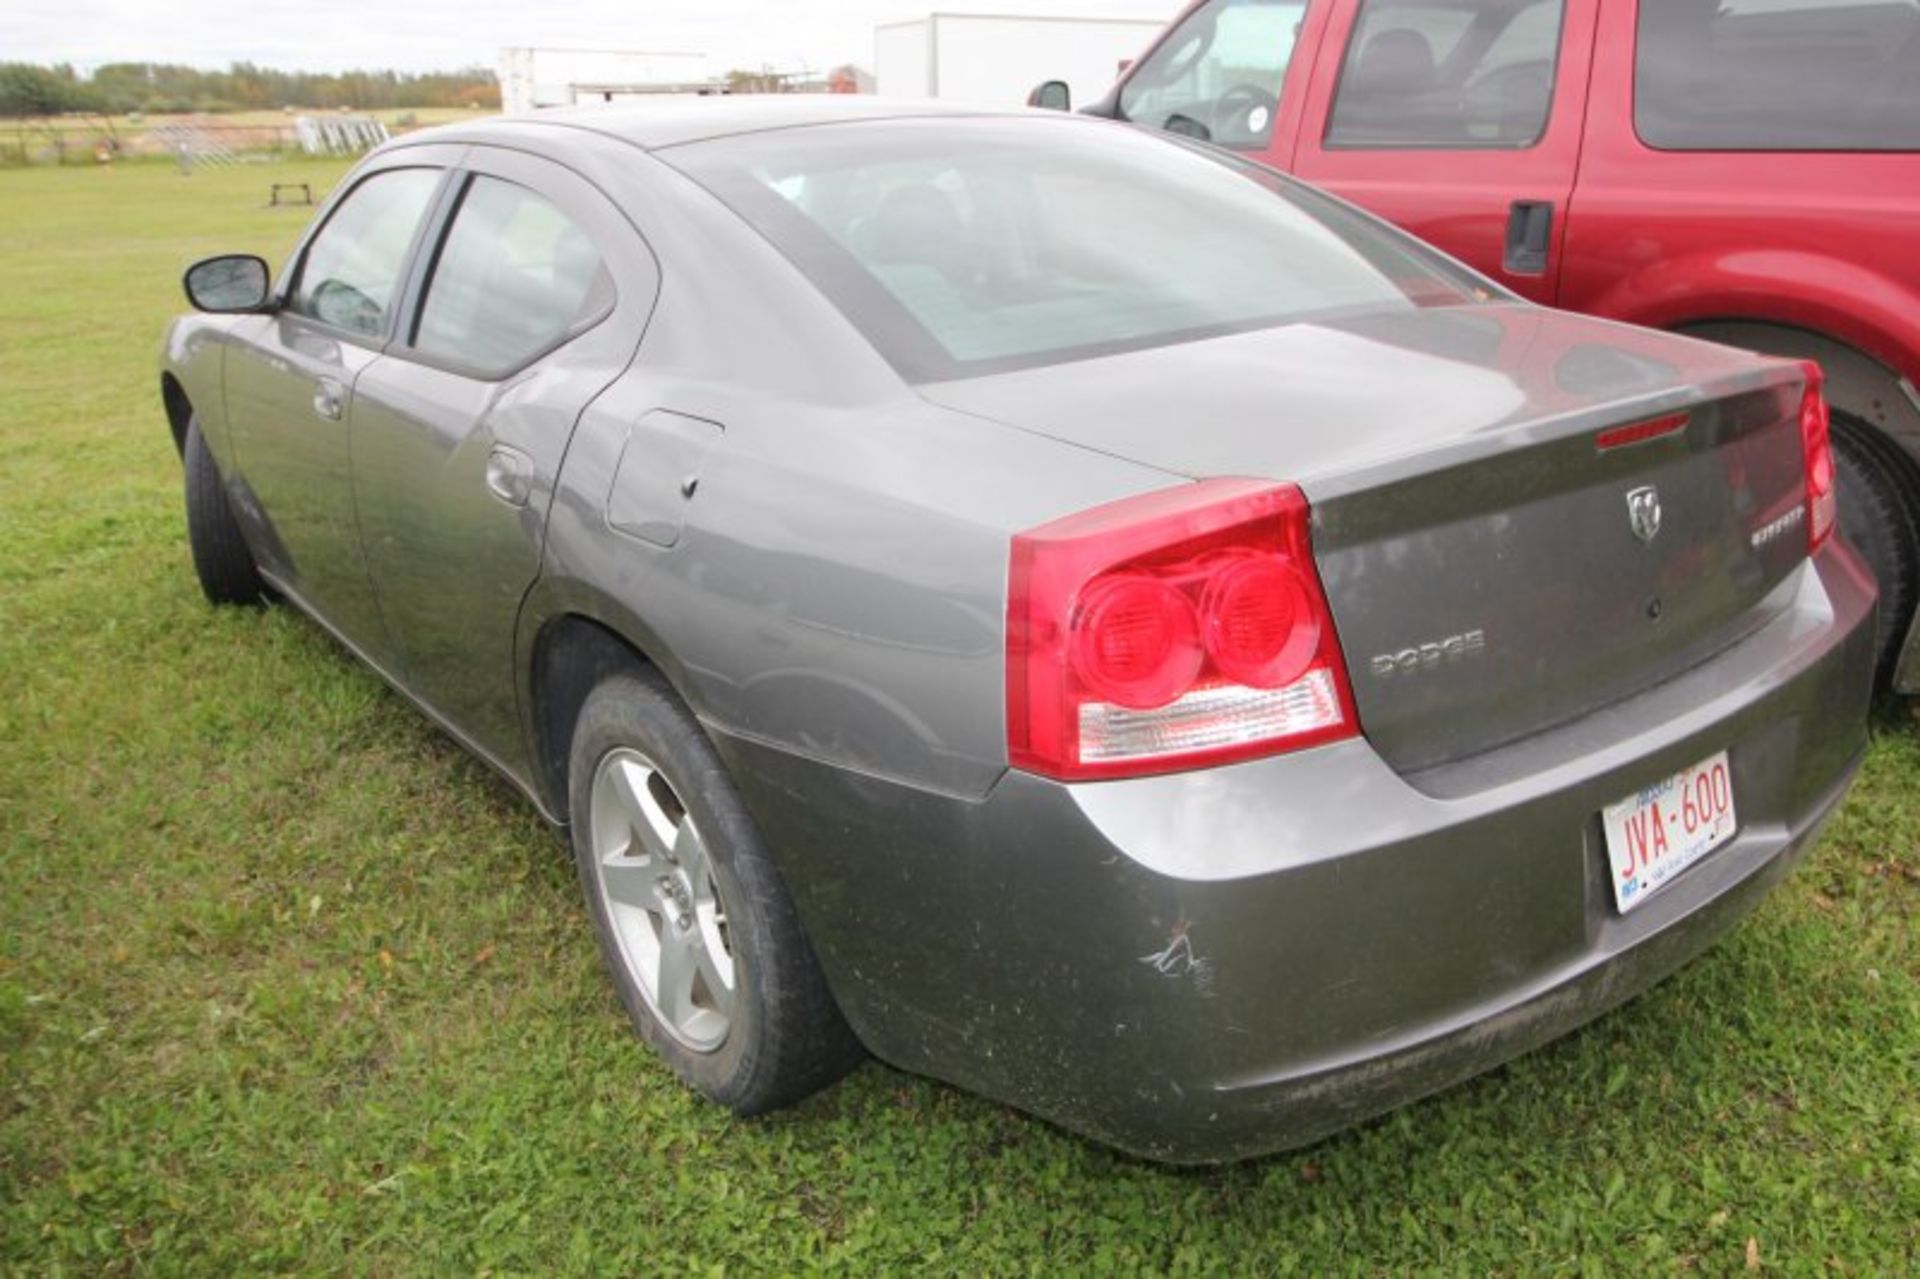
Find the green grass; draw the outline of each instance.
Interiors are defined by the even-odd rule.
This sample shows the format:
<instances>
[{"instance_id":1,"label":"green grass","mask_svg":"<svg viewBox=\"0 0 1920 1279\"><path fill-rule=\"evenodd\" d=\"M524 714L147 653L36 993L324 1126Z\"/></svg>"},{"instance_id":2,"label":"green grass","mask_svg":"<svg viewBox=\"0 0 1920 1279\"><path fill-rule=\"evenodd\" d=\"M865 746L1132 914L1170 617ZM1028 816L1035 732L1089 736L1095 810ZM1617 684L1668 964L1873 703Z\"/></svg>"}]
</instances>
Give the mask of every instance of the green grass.
<instances>
[{"instance_id":1,"label":"green grass","mask_svg":"<svg viewBox=\"0 0 1920 1279\"><path fill-rule=\"evenodd\" d=\"M1607 1274L1768 1272L1872 1275L1920 1272L1920 733L1911 719L1881 723L1864 778L1813 861L1730 938L1682 975L1583 1032L1453 1092L1293 1155L1196 1175L1131 1162L996 1105L872 1064L812 1102L763 1122L739 1122L690 1098L630 1035L599 966L566 857L528 808L296 615L207 609L184 552L179 473L156 397L155 349L186 260L224 249L285 253L305 214L263 208L269 180L334 181L338 167L289 165L180 177L163 168L5 172L0 180L0 1115L0 1268L27 1273L780 1272L837 1266L953 1273Z\"/></svg>"}]
</instances>

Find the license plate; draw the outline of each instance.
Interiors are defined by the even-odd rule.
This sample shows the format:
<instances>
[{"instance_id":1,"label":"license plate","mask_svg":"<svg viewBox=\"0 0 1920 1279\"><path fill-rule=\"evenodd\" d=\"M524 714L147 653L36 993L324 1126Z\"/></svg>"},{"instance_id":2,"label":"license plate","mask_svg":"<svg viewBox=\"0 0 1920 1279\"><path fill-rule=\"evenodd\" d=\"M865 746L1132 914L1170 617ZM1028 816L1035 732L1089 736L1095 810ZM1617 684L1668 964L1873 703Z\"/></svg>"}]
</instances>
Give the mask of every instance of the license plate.
<instances>
[{"instance_id":1,"label":"license plate","mask_svg":"<svg viewBox=\"0 0 1920 1279\"><path fill-rule=\"evenodd\" d=\"M1618 909L1623 913L1637 907L1688 867L1734 837L1737 829L1727 753L1723 751L1602 810L1611 871L1610 879Z\"/></svg>"}]
</instances>

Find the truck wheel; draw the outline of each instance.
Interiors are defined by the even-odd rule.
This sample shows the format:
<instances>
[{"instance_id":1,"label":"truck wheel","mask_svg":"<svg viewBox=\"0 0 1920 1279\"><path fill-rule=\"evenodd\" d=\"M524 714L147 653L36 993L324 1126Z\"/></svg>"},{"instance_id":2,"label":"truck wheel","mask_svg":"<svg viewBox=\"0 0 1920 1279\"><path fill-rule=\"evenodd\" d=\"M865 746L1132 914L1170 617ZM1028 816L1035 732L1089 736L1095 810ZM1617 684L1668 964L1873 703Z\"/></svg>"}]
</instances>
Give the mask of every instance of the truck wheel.
<instances>
[{"instance_id":1,"label":"truck wheel","mask_svg":"<svg viewBox=\"0 0 1920 1279\"><path fill-rule=\"evenodd\" d=\"M189 420L183 446L187 529L194 567L205 597L213 604L255 605L265 601L264 585L234 516L218 469L201 435L196 417Z\"/></svg>"},{"instance_id":2,"label":"truck wheel","mask_svg":"<svg viewBox=\"0 0 1920 1279\"><path fill-rule=\"evenodd\" d=\"M1832 436L1838 481L1841 533L1867 560L1878 578L1880 590L1877 643L1876 688L1886 690L1913 614L1920 563L1920 523L1910 502L1905 463L1889 442L1866 425L1836 411L1832 416Z\"/></svg>"},{"instance_id":3,"label":"truck wheel","mask_svg":"<svg viewBox=\"0 0 1920 1279\"><path fill-rule=\"evenodd\" d=\"M587 698L573 733L570 768L571 838L589 912L613 981L634 1026L687 1085L738 1114L753 1115L799 1100L842 1076L864 1055L837 1007L781 879L723 765L695 718L659 676L650 670L607 677Z\"/></svg>"}]
</instances>

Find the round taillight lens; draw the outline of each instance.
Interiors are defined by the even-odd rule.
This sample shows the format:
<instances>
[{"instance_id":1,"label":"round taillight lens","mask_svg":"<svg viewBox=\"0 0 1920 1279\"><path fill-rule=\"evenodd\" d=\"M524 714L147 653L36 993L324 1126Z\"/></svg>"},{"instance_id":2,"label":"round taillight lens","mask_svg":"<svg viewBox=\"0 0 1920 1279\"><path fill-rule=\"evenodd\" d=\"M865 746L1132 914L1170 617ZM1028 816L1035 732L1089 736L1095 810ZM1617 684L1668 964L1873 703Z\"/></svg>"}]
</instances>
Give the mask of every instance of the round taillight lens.
<instances>
[{"instance_id":1,"label":"round taillight lens","mask_svg":"<svg viewBox=\"0 0 1920 1279\"><path fill-rule=\"evenodd\" d=\"M1203 663L1198 622L1189 599L1169 583L1142 575L1115 575L1096 580L1083 593L1074 615L1071 660L1076 675L1092 692L1110 703L1133 709L1152 709L1172 702L1192 685Z\"/></svg>"},{"instance_id":2,"label":"round taillight lens","mask_svg":"<svg viewBox=\"0 0 1920 1279\"><path fill-rule=\"evenodd\" d=\"M1257 555L1230 560L1212 573L1203 601L1205 645L1220 673L1234 682L1256 688L1278 688L1292 683L1307 671L1319 647L1319 626L1300 575L1288 559L1275 555Z\"/></svg>"}]
</instances>

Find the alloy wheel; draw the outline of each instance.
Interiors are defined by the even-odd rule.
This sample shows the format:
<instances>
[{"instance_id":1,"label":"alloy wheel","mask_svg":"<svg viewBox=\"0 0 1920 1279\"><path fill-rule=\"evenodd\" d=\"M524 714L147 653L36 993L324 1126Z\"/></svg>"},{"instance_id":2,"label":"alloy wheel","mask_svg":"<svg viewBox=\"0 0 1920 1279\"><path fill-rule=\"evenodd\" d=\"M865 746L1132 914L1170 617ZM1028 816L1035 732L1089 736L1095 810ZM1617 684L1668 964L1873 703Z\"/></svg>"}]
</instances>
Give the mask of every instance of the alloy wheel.
<instances>
[{"instance_id":1,"label":"alloy wheel","mask_svg":"<svg viewBox=\"0 0 1920 1279\"><path fill-rule=\"evenodd\" d=\"M732 1024L737 988L725 906L714 876L706 843L687 808L658 766L640 751L622 747L607 752L596 767L590 798L590 838L595 874L593 879L626 967L659 1024L680 1043L697 1052L713 1052L724 1043Z\"/></svg>"}]
</instances>

